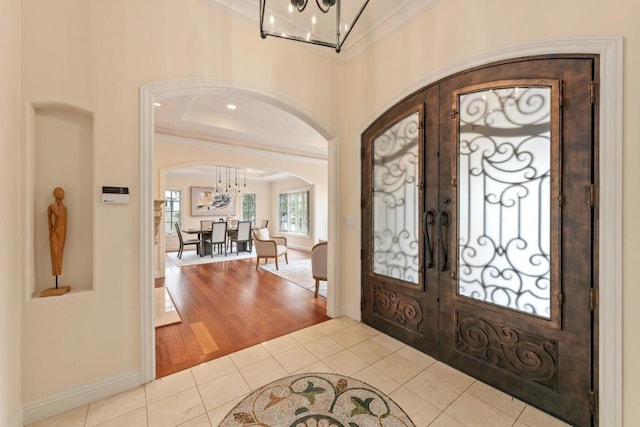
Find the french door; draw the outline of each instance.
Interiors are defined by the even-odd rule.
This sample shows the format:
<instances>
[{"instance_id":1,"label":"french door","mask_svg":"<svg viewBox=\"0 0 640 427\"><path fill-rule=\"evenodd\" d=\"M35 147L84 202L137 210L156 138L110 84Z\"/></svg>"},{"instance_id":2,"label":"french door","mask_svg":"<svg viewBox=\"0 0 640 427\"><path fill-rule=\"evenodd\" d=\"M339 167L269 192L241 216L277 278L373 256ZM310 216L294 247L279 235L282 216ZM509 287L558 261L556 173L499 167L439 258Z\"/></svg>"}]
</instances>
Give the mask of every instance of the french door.
<instances>
[{"instance_id":1,"label":"french door","mask_svg":"<svg viewBox=\"0 0 640 427\"><path fill-rule=\"evenodd\" d=\"M562 57L517 59L454 75L418 91L386 112L362 134L362 321L476 378L575 425L597 425L596 373L597 268L596 257L597 223L596 90L598 57Z\"/></svg>"}]
</instances>

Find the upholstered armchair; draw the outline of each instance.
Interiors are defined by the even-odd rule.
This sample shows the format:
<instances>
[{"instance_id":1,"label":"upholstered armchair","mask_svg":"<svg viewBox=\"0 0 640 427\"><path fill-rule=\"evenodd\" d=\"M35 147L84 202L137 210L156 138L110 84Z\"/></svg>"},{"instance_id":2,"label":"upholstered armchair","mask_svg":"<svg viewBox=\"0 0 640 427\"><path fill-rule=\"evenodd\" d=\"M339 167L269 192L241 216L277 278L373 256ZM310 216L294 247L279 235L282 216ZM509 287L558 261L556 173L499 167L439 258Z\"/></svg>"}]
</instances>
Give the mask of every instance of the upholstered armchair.
<instances>
[{"instance_id":1,"label":"upholstered armchair","mask_svg":"<svg viewBox=\"0 0 640 427\"><path fill-rule=\"evenodd\" d=\"M264 259L266 264L269 258L273 258L275 261L276 270L278 270L278 258L283 255L287 264L288 264L287 246L287 241L286 237L269 236L268 229L264 228L254 229L253 234L254 244L256 252L256 270L258 267L261 259Z\"/></svg>"},{"instance_id":2,"label":"upholstered armchair","mask_svg":"<svg viewBox=\"0 0 640 427\"><path fill-rule=\"evenodd\" d=\"M315 280L315 297L317 297L319 289L319 281L327 281L327 242L325 241L316 244L312 247L311 254L312 275Z\"/></svg>"}]
</instances>

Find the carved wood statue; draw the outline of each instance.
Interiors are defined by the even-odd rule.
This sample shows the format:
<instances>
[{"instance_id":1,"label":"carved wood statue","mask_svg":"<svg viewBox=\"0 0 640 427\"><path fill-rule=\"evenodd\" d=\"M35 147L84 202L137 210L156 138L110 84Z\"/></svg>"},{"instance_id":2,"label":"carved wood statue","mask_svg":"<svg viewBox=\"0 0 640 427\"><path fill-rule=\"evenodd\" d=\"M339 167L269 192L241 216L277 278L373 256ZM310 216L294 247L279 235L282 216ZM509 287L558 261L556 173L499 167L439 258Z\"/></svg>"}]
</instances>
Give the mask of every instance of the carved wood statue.
<instances>
[{"instance_id":1,"label":"carved wood statue","mask_svg":"<svg viewBox=\"0 0 640 427\"><path fill-rule=\"evenodd\" d=\"M55 287L42 292L42 296L60 295L69 291L70 287L67 286L58 288L58 276L62 274L62 262L67 230L67 211L65 206L62 201L65 195L64 191L61 187L57 187L52 191L56 201L49 205L47 212L52 273L55 277Z\"/></svg>"},{"instance_id":2,"label":"carved wood statue","mask_svg":"<svg viewBox=\"0 0 640 427\"><path fill-rule=\"evenodd\" d=\"M67 222L67 211L62 201L65 195L64 190L60 187L56 187L53 192L55 200L48 208L47 214L49 230L49 236L51 257L52 275L57 276L62 274L62 260L66 236Z\"/></svg>"}]
</instances>

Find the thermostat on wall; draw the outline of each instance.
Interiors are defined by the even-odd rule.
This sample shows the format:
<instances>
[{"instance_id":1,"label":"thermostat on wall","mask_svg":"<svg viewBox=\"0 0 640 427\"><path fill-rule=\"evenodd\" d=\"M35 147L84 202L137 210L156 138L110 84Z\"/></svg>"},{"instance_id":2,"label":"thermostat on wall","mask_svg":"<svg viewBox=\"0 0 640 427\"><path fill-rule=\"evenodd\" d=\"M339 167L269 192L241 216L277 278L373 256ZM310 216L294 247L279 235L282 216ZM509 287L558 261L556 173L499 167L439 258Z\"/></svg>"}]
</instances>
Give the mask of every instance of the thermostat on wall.
<instances>
[{"instance_id":1,"label":"thermostat on wall","mask_svg":"<svg viewBox=\"0 0 640 427\"><path fill-rule=\"evenodd\" d=\"M103 203L116 204L127 204L129 201L129 187L102 186L102 199Z\"/></svg>"}]
</instances>

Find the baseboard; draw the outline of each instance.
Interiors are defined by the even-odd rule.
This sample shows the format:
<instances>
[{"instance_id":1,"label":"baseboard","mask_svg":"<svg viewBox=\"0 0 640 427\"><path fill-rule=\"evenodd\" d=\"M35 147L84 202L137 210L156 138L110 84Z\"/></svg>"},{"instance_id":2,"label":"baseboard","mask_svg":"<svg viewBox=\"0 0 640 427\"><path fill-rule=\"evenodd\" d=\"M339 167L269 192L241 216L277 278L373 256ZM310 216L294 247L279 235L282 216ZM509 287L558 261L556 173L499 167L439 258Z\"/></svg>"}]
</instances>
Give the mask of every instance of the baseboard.
<instances>
[{"instance_id":1,"label":"baseboard","mask_svg":"<svg viewBox=\"0 0 640 427\"><path fill-rule=\"evenodd\" d=\"M95 383L79 387L72 390L23 404L22 408L23 424L29 424L56 415L60 414L79 407L117 394L137 387L142 384L141 371L133 371Z\"/></svg>"}]
</instances>

